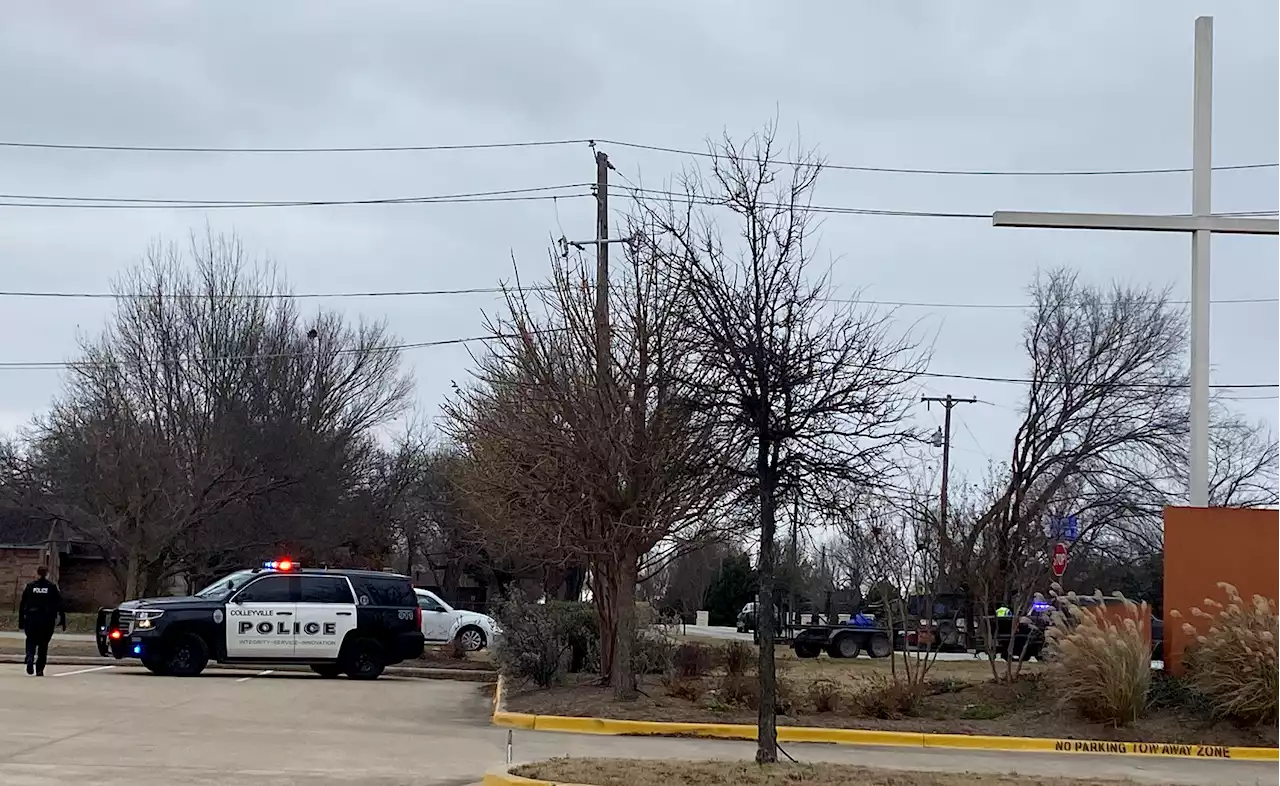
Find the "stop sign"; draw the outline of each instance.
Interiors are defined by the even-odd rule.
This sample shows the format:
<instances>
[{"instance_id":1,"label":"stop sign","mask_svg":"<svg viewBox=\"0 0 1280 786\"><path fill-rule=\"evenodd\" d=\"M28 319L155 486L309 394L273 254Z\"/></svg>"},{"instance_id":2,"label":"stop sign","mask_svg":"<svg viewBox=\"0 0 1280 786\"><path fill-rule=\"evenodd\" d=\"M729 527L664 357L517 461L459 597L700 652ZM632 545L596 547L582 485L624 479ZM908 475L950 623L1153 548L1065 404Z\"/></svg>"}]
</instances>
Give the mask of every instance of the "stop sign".
<instances>
[{"instance_id":1,"label":"stop sign","mask_svg":"<svg viewBox=\"0 0 1280 786\"><path fill-rule=\"evenodd\" d=\"M1065 572L1068 560L1068 550L1065 543L1060 542L1055 544L1053 552L1051 565L1053 574L1056 578L1061 578Z\"/></svg>"}]
</instances>

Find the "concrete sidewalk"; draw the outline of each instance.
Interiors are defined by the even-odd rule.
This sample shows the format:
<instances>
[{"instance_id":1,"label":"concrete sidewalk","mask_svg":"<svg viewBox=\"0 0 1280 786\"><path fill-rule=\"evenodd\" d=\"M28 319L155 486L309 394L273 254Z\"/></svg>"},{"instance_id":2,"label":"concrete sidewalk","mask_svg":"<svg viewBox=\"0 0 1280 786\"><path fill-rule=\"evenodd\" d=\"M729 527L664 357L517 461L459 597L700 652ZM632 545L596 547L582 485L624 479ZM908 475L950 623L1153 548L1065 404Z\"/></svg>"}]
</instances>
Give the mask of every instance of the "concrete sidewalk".
<instances>
[{"instance_id":1,"label":"concrete sidewalk","mask_svg":"<svg viewBox=\"0 0 1280 786\"><path fill-rule=\"evenodd\" d=\"M1275 762L1226 761L1082 754L1067 755L1034 753L805 744L784 745L785 751L800 762L818 761L896 770L989 774L1015 773L1038 777L1057 777L1129 779L1138 783L1186 786L1269 786L1280 782ZM755 743L698 739L620 737L513 731L513 761L520 763L556 757L699 759L746 760L754 758Z\"/></svg>"}]
</instances>

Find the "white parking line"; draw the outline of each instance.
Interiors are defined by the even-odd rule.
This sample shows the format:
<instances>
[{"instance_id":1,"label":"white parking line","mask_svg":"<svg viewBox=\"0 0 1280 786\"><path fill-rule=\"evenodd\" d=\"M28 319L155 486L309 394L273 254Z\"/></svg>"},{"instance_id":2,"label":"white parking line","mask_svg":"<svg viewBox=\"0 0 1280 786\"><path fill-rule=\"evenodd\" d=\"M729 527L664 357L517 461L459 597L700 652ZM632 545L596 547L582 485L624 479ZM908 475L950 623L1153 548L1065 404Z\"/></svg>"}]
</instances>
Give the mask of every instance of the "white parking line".
<instances>
[{"instance_id":1,"label":"white parking line","mask_svg":"<svg viewBox=\"0 0 1280 786\"><path fill-rule=\"evenodd\" d=\"M69 676L112 669L114 669L115 665L107 665L109 666L104 666L88 668L66 672L56 673L52 674L53 677L62 677Z\"/></svg>"},{"instance_id":2,"label":"white parking line","mask_svg":"<svg viewBox=\"0 0 1280 786\"><path fill-rule=\"evenodd\" d=\"M265 676L274 673L273 670L265 670L256 674L244 677L236 680L237 683L241 683L249 681L257 677Z\"/></svg>"}]
</instances>

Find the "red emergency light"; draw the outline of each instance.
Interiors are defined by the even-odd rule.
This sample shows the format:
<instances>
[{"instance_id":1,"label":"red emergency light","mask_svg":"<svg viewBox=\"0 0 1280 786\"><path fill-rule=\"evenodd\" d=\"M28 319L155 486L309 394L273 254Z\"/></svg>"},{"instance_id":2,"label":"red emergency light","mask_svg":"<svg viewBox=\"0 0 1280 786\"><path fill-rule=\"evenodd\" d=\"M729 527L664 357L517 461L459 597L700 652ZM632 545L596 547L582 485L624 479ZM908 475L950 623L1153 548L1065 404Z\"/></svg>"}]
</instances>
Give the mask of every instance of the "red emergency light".
<instances>
[{"instance_id":1,"label":"red emergency light","mask_svg":"<svg viewBox=\"0 0 1280 786\"><path fill-rule=\"evenodd\" d=\"M109 632L109 638L113 640L117 640L121 639L123 635L121 631L117 629L114 629Z\"/></svg>"},{"instance_id":2,"label":"red emergency light","mask_svg":"<svg viewBox=\"0 0 1280 786\"><path fill-rule=\"evenodd\" d=\"M291 559L285 558L285 559L270 561L264 563L264 567L271 570L290 571L299 566L293 561Z\"/></svg>"}]
</instances>

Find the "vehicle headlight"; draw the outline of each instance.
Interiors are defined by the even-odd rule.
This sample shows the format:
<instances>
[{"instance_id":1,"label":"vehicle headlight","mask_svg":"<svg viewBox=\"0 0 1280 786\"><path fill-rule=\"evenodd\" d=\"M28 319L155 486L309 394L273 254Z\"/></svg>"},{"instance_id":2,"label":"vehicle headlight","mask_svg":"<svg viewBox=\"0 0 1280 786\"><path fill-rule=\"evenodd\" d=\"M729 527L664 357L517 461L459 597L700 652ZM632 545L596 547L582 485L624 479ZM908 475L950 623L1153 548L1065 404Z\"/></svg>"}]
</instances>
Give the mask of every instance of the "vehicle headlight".
<instances>
[{"instance_id":1,"label":"vehicle headlight","mask_svg":"<svg viewBox=\"0 0 1280 786\"><path fill-rule=\"evenodd\" d=\"M164 610L154 610L146 609L135 612L135 629L148 629L154 627L154 622L164 614Z\"/></svg>"}]
</instances>

